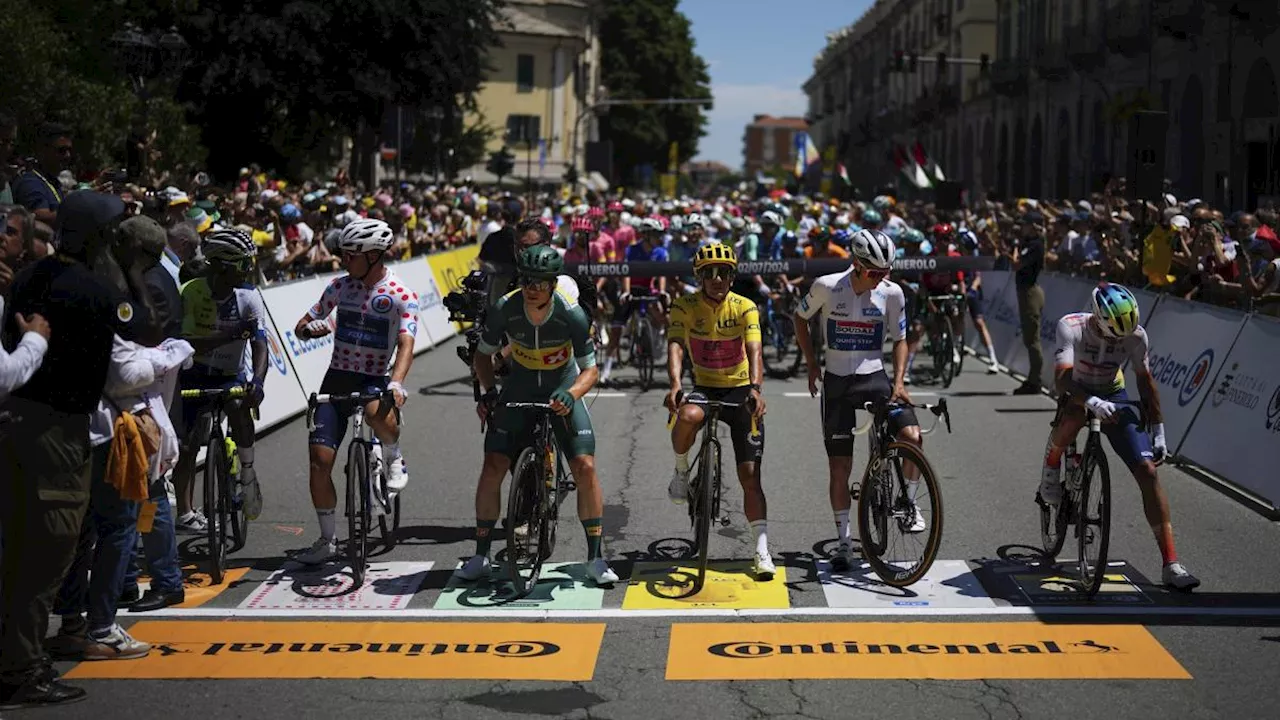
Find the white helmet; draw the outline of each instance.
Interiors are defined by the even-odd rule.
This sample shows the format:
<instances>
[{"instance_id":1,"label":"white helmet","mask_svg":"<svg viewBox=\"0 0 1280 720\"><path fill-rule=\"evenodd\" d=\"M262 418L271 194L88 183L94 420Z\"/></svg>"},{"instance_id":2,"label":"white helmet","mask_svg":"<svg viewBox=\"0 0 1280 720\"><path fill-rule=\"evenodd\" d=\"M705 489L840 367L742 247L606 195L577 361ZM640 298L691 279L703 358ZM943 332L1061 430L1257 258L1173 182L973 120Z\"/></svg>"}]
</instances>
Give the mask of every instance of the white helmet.
<instances>
[{"instance_id":1,"label":"white helmet","mask_svg":"<svg viewBox=\"0 0 1280 720\"><path fill-rule=\"evenodd\" d=\"M385 221L367 218L354 221L344 227L338 242L341 251L362 252L374 250L385 251L389 249L393 243L394 237L392 230Z\"/></svg>"},{"instance_id":2,"label":"white helmet","mask_svg":"<svg viewBox=\"0 0 1280 720\"><path fill-rule=\"evenodd\" d=\"M744 220L740 217L733 217L729 220L730 226L733 230L743 230L746 224Z\"/></svg>"},{"instance_id":3,"label":"white helmet","mask_svg":"<svg viewBox=\"0 0 1280 720\"><path fill-rule=\"evenodd\" d=\"M853 255L865 265L876 269L889 270L895 257L895 248L892 240L879 230L863 229L855 233L851 241L851 248Z\"/></svg>"},{"instance_id":4,"label":"white helmet","mask_svg":"<svg viewBox=\"0 0 1280 720\"><path fill-rule=\"evenodd\" d=\"M672 215L669 219L669 230L672 232L683 232L684 226L684 221L683 217L677 214L678 215Z\"/></svg>"},{"instance_id":5,"label":"white helmet","mask_svg":"<svg viewBox=\"0 0 1280 720\"><path fill-rule=\"evenodd\" d=\"M206 259L215 261L240 262L246 259L253 258L256 254L256 248L249 234L235 229L219 229L212 232L204 238L201 244L201 252Z\"/></svg>"},{"instance_id":6,"label":"white helmet","mask_svg":"<svg viewBox=\"0 0 1280 720\"><path fill-rule=\"evenodd\" d=\"M340 229L360 219L360 215L353 210L348 210L336 215L333 222L334 227Z\"/></svg>"},{"instance_id":7,"label":"white helmet","mask_svg":"<svg viewBox=\"0 0 1280 720\"><path fill-rule=\"evenodd\" d=\"M773 211L765 211L760 217L758 222L761 226L771 224L779 227L783 225L783 221L779 214Z\"/></svg>"},{"instance_id":8,"label":"white helmet","mask_svg":"<svg viewBox=\"0 0 1280 720\"><path fill-rule=\"evenodd\" d=\"M642 232L665 232L662 222L655 218L649 217L641 220L639 231Z\"/></svg>"},{"instance_id":9,"label":"white helmet","mask_svg":"<svg viewBox=\"0 0 1280 720\"><path fill-rule=\"evenodd\" d=\"M683 223L688 226L696 225L705 229L710 226L710 222L706 216L700 213L695 212L687 215Z\"/></svg>"}]
</instances>

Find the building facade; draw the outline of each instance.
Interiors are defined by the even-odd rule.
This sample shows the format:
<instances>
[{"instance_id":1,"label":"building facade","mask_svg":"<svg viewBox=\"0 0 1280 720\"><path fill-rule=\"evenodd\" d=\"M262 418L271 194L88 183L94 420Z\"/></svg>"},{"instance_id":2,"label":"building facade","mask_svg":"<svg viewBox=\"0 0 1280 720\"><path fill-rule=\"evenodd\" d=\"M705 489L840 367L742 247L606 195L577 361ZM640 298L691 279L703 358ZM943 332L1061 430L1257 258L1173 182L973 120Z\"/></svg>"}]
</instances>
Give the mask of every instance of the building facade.
<instances>
[{"instance_id":1,"label":"building facade","mask_svg":"<svg viewBox=\"0 0 1280 720\"><path fill-rule=\"evenodd\" d=\"M743 138L743 171L746 176L753 177L760 172L767 173L777 168L789 170L793 167L796 159L795 144L795 133L809 131L809 126L803 117L777 117L763 114L754 116L752 122L745 127Z\"/></svg>"},{"instance_id":2,"label":"building facade","mask_svg":"<svg viewBox=\"0 0 1280 720\"><path fill-rule=\"evenodd\" d=\"M478 113L467 122L483 122L497 130L487 149L490 153L506 146L514 154L516 178L531 176L535 182L559 183L571 164L583 173L585 144L597 136L596 117L589 111L600 91L600 46L597 31L600 11L597 0L506 0L497 23L503 45L490 50L489 63L493 69L477 96ZM483 163L464 172L481 182L493 181Z\"/></svg>"},{"instance_id":3,"label":"building facade","mask_svg":"<svg viewBox=\"0 0 1280 720\"><path fill-rule=\"evenodd\" d=\"M880 0L842 36L833 38L815 62L815 74L807 83L812 121L826 143L835 143L857 186L871 187L897 178L892 148L920 143L950 176L976 196L1083 197L1127 170L1130 120L1139 109L1168 112L1164 173L1180 197L1204 197L1223 207L1250 208L1280 193L1280 101L1276 90L1280 65L1280 3L1271 0ZM990 66L950 64L942 76L935 73L937 52L974 60L988 54ZM894 72L896 52L918 56L916 71ZM837 95L845 93L843 114Z\"/></svg>"}]
</instances>

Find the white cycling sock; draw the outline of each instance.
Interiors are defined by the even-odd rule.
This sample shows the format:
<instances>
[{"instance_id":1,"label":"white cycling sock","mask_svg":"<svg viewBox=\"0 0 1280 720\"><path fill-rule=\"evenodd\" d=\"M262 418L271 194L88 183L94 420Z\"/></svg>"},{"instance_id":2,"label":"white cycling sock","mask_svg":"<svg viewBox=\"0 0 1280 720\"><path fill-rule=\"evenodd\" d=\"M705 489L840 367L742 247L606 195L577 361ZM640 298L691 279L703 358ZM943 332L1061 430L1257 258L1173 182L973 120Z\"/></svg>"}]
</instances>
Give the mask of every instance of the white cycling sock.
<instances>
[{"instance_id":1,"label":"white cycling sock","mask_svg":"<svg viewBox=\"0 0 1280 720\"><path fill-rule=\"evenodd\" d=\"M385 465L389 469L392 461L402 456L398 443L385 443L381 443L382 453L382 457Z\"/></svg>"},{"instance_id":2,"label":"white cycling sock","mask_svg":"<svg viewBox=\"0 0 1280 720\"><path fill-rule=\"evenodd\" d=\"M767 536L767 520L762 519L749 522L750 526L756 537L756 550L757 554L765 556L769 555Z\"/></svg>"},{"instance_id":3,"label":"white cycling sock","mask_svg":"<svg viewBox=\"0 0 1280 720\"><path fill-rule=\"evenodd\" d=\"M611 374L614 363L614 357L607 357L605 361L601 376L602 379L607 379Z\"/></svg>"},{"instance_id":4,"label":"white cycling sock","mask_svg":"<svg viewBox=\"0 0 1280 720\"><path fill-rule=\"evenodd\" d=\"M683 474L689 472L690 466L688 452L684 453L675 453L676 469Z\"/></svg>"},{"instance_id":5,"label":"white cycling sock","mask_svg":"<svg viewBox=\"0 0 1280 720\"><path fill-rule=\"evenodd\" d=\"M914 351L909 353L907 361L907 371L909 374L913 367L916 354Z\"/></svg>"},{"instance_id":6,"label":"white cycling sock","mask_svg":"<svg viewBox=\"0 0 1280 720\"><path fill-rule=\"evenodd\" d=\"M322 537L331 542L336 541L336 508L332 509L321 509L317 508L316 511Z\"/></svg>"},{"instance_id":7,"label":"white cycling sock","mask_svg":"<svg viewBox=\"0 0 1280 720\"><path fill-rule=\"evenodd\" d=\"M991 364L994 365L998 364L995 347L993 343L988 343L987 348L989 355Z\"/></svg>"},{"instance_id":8,"label":"white cycling sock","mask_svg":"<svg viewBox=\"0 0 1280 720\"><path fill-rule=\"evenodd\" d=\"M850 510L843 510L834 512L835 525L837 525L839 542L842 548L851 546L851 533Z\"/></svg>"}]
</instances>

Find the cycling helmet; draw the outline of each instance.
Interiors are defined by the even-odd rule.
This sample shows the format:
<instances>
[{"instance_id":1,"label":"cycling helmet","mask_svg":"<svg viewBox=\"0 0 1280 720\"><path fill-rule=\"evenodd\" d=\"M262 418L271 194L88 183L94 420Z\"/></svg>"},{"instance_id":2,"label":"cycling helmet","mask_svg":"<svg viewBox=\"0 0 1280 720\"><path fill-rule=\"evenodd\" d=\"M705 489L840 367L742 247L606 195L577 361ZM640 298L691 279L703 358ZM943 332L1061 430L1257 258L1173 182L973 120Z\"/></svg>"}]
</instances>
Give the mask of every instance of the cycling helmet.
<instances>
[{"instance_id":1,"label":"cycling helmet","mask_svg":"<svg viewBox=\"0 0 1280 720\"><path fill-rule=\"evenodd\" d=\"M825 226L821 225L816 225L811 228L808 234L810 243L817 243L829 237L830 235L829 229Z\"/></svg>"},{"instance_id":2,"label":"cycling helmet","mask_svg":"<svg viewBox=\"0 0 1280 720\"><path fill-rule=\"evenodd\" d=\"M839 245L848 248L851 236L850 232L844 229L837 229L832 235L832 240Z\"/></svg>"},{"instance_id":3,"label":"cycling helmet","mask_svg":"<svg viewBox=\"0 0 1280 720\"><path fill-rule=\"evenodd\" d=\"M765 212L760 216L759 223L762 227L768 225L781 226L783 223L782 219L777 212L771 210Z\"/></svg>"},{"instance_id":4,"label":"cycling helmet","mask_svg":"<svg viewBox=\"0 0 1280 720\"><path fill-rule=\"evenodd\" d=\"M933 226L932 233L935 239L942 240L953 240L956 234L955 227L949 223L938 223Z\"/></svg>"},{"instance_id":5,"label":"cycling helmet","mask_svg":"<svg viewBox=\"0 0 1280 720\"><path fill-rule=\"evenodd\" d=\"M736 268L738 262L734 250L731 246L716 242L710 242L699 248L694 257L694 270L698 273L702 268L712 265L729 265Z\"/></svg>"},{"instance_id":6,"label":"cycling helmet","mask_svg":"<svg viewBox=\"0 0 1280 720\"><path fill-rule=\"evenodd\" d=\"M669 218L668 229L673 233L682 233L684 230L684 220L683 216L676 214L678 215L673 215Z\"/></svg>"},{"instance_id":7,"label":"cycling helmet","mask_svg":"<svg viewBox=\"0 0 1280 720\"><path fill-rule=\"evenodd\" d=\"M605 216L605 210L598 206L591 206L587 213L587 217L593 220L603 220Z\"/></svg>"},{"instance_id":8,"label":"cycling helmet","mask_svg":"<svg viewBox=\"0 0 1280 720\"><path fill-rule=\"evenodd\" d=\"M919 230L914 228L910 228L904 232L904 237L907 242L917 244L923 243L925 239L923 233Z\"/></svg>"},{"instance_id":9,"label":"cycling helmet","mask_svg":"<svg viewBox=\"0 0 1280 720\"><path fill-rule=\"evenodd\" d=\"M704 229L709 227L710 223L707 217L700 213L695 212L689 214L684 220L684 224L687 226L698 226Z\"/></svg>"},{"instance_id":10,"label":"cycling helmet","mask_svg":"<svg viewBox=\"0 0 1280 720\"><path fill-rule=\"evenodd\" d=\"M545 245L534 245L522 250L517 259L517 269L520 276L537 279L555 279L561 272L563 268L563 261L561 255L552 247Z\"/></svg>"},{"instance_id":11,"label":"cycling helmet","mask_svg":"<svg viewBox=\"0 0 1280 720\"><path fill-rule=\"evenodd\" d=\"M201 251L206 260L235 263L252 258L256 255L256 248L249 234L235 229L217 229L205 236L201 244Z\"/></svg>"},{"instance_id":12,"label":"cycling helmet","mask_svg":"<svg viewBox=\"0 0 1280 720\"><path fill-rule=\"evenodd\" d=\"M394 237L392 230L385 221L365 218L351 222L344 227L338 241L339 250L347 252L365 252L374 250L385 251L389 249L393 243Z\"/></svg>"},{"instance_id":13,"label":"cycling helmet","mask_svg":"<svg viewBox=\"0 0 1280 720\"><path fill-rule=\"evenodd\" d=\"M895 206L896 202L891 196L881 195L875 197L872 202L873 207L880 212L884 212Z\"/></svg>"},{"instance_id":14,"label":"cycling helmet","mask_svg":"<svg viewBox=\"0 0 1280 720\"><path fill-rule=\"evenodd\" d=\"M594 221L588 217L578 216L573 218L570 229L574 232L584 232L593 233L596 229Z\"/></svg>"},{"instance_id":15,"label":"cycling helmet","mask_svg":"<svg viewBox=\"0 0 1280 720\"><path fill-rule=\"evenodd\" d=\"M665 231L665 229L662 223L659 219L651 217L640 220L639 230L642 233L646 233L650 232L661 233Z\"/></svg>"},{"instance_id":16,"label":"cycling helmet","mask_svg":"<svg viewBox=\"0 0 1280 720\"><path fill-rule=\"evenodd\" d=\"M1101 283L1092 292L1092 311L1104 336L1114 339L1121 339L1134 333L1139 323L1139 305L1133 293L1125 287L1117 284Z\"/></svg>"},{"instance_id":17,"label":"cycling helmet","mask_svg":"<svg viewBox=\"0 0 1280 720\"><path fill-rule=\"evenodd\" d=\"M883 223L882 215L877 210L866 210L862 216L863 225L871 227L877 227Z\"/></svg>"},{"instance_id":18,"label":"cycling helmet","mask_svg":"<svg viewBox=\"0 0 1280 720\"><path fill-rule=\"evenodd\" d=\"M621 202L613 201L608 204L607 208L608 212L618 212L620 213L624 211L625 207Z\"/></svg>"},{"instance_id":19,"label":"cycling helmet","mask_svg":"<svg viewBox=\"0 0 1280 720\"><path fill-rule=\"evenodd\" d=\"M895 249L892 240L885 234L876 230L864 229L854 234L851 243L852 254L865 265L874 269L889 270L895 255Z\"/></svg>"},{"instance_id":20,"label":"cycling helmet","mask_svg":"<svg viewBox=\"0 0 1280 720\"><path fill-rule=\"evenodd\" d=\"M747 223L740 217L733 217L729 219L729 224L732 230L737 231L741 231L745 229Z\"/></svg>"}]
</instances>

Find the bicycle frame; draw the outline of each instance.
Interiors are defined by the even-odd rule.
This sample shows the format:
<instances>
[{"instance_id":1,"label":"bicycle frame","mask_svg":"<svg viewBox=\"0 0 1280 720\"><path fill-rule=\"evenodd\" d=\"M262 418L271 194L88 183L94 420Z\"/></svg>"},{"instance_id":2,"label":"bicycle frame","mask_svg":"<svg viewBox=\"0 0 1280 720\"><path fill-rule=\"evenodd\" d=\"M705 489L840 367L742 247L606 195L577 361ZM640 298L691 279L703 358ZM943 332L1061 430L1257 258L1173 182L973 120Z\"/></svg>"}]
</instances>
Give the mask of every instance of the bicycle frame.
<instances>
[{"instance_id":1,"label":"bicycle frame","mask_svg":"<svg viewBox=\"0 0 1280 720\"><path fill-rule=\"evenodd\" d=\"M182 399L203 399L211 401L211 407L201 410L197 426L199 439L206 447L203 491L207 524L206 532L210 564L210 575L213 585L221 584L225 576L228 531L238 550L247 542L247 518L241 515L243 503L237 508L234 501L227 437L222 430L227 403L245 397L247 390L242 384L227 388L191 389L181 391ZM202 429L205 421L210 424L207 433Z\"/></svg>"},{"instance_id":2,"label":"bicycle frame","mask_svg":"<svg viewBox=\"0 0 1280 720\"><path fill-rule=\"evenodd\" d=\"M551 423L555 413L550 403L528 402L508 402L504 407L519 411L535 411L539 415L533 429L533 440L530 446L522 448L512 469L512 485L509 489L506 560L508 575L515 587L515 600L527 596L537 584L543 565L554 552L560 504L568 493L576 489L576 485L566 477L563 452L556 441ZM526 538L537 540L536 548L531 555L525 547L518 553L516 526L519 519L525 520ZM524 480L528 463L537 463L541 473L533 475L534 483ZM528 562L528 579L521 572L521 560ZM553 448L554 459L547 457L546 448ZM527 502L533 507L524 507Z\"/></svg>"},{"instance_id":3,"label":"bicycle frame","mask_svg":"<svg viewBox=\"0 0 1280 720\"><path fill-rule=\"evenodd\" d=\"M698 570L691 588L688 592L676 597L687 597L697 594L704 587L709 551L710 528L713 521L724 527L729 524L729 518L720 514L723 467L721 462L722 450L717 433L720 413L724 409L735 409L742 406L738 403L697 399L682 394L676 400L677 408L683 403L695 404L705 408L701 431L702 435L697 454L697 473L690 473L700 479L709 470L702 465L711 456L708 450L714 450L716 466L710 469L712 482L709 487L705 485L705 480L697 479L698 491L688 504L689 517L695 533L695 543L698 554Z\"/></svg>"}]
</instances>

